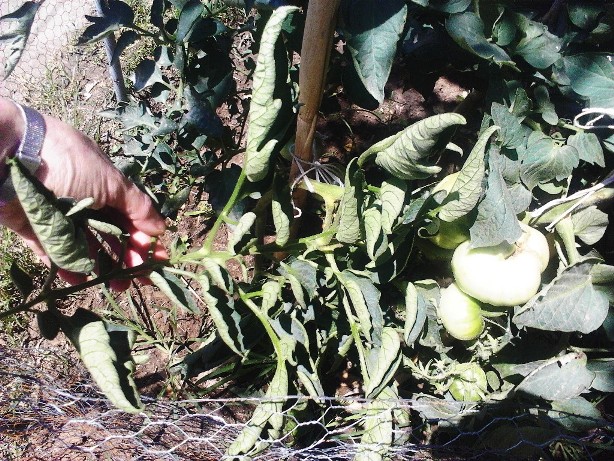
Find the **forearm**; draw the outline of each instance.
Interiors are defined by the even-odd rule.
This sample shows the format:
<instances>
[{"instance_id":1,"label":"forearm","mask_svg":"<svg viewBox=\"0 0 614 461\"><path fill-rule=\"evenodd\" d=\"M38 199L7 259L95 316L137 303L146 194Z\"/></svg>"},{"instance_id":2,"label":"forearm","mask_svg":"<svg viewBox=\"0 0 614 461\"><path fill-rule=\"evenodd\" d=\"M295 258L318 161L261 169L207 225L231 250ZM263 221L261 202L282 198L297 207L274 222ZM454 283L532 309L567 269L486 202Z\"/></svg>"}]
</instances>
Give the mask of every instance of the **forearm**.
<instances>
[{"instance_id":1,"label":"forearm","mask_svg":"<svg viewBox=\"0 0 614 461\"><path fill-rule=\"evenodd\" d=\"M19 110L11 100L0 97L0 165L4 165L6 158L14 154L19 146L25 128L25 124L22 116Z\"/></svg>"}]
</instances>

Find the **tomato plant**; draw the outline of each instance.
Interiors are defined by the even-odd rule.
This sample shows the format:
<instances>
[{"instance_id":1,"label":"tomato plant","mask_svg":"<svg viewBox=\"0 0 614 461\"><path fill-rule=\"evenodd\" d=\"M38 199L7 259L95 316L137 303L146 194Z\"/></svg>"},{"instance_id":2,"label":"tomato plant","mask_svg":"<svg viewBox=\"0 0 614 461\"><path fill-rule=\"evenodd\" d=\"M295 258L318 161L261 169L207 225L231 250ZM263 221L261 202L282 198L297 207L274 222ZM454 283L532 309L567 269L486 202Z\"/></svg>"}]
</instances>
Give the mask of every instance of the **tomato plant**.
<instances>
[{"instance_id":1,"label":"tomato plant","mask_svg":"<svg viewBox=\"0 0 614 461\"><path fill-rule=\"evenodd\" d=\"M82 39L89 42L110 33L118 34L118 55L136 40L152 40L155 52L135 69L133 102L104 113L122 122L126 138L116 158L124 163L125 171L146 184L167 215L174 217L192 191L205 192L216 215L203 242L192 248L177 239L169 263L146 262L155 284L178 307L195 316L209 315L215 328L183 362L183 380L222 375L221 380L231 379L233 367L220 367L238 360L267 376L266 401L257 407L249 425L228 448L228 455L251 454L264 447L259 438L276 440L283 430L287 395L306 395L316 403L309 417L318 418L327 411L317 398L335 393L330 373L355 363L370 412L382 412L382 425L366 424L360 429L366 446L377 439L384 448L360 453L367 459L384 459L387 446L404 442L392 436L408 426L412 416L385 403L402 395L422 401L419 417L429 421L442 413L457 414L463 401L493 402L492 414L508 412L494 402L504 401L531 415L520 423L534 434L552 436L538 418L548 417L559 433L578 430L561 412L587 418L590 428L603 423L597 403L613 389L612 312L614 269L603 237L608 225L607 205L612 199L610 171L614 137L608 129L593 130L614 107L614 68L602 50L612 43L612 6L570 0L562 10L553 7L560 2L538 1L520 8L515 2L343 0L338 8L313 0L304 9L258 1L255 21L233 28L218 20L225 2L153 0L150 31L134 26L127 5L117 1L114 20L95 18ZM358 106L372 110L385 100L391 70L404 65L426 80L455 70L471 76L472 86L455 111L429 115L372 142L340 167L326 163L313 137L328 65L344 69L343 94ZM49 302L81 288L43 291L11 311L38 310L44 301L55 326L44 331L63 331L82 353L89 335L96 335L105 371L130 382L128 369L112 359L113 335L123 337L124 353L135 339L93 314L67 317ZM255 36L256 59L247 66L251 85L246 131L223 125L216 109L238 104L233 81L232 38L248 30ZM122 409L139 411L137 394L121 396L113 382L102 388ZM65 214L53 201L41 198L30 211ZM450 251L433 264L428 244L434 241ZM65 235L80 212L65 217L64 227L43 230ZM573 122L596 111L605 114L586 126ZM187 284L205 301L207 313L201 313ZM227 231L230 237L225 248L214 245L216 237ZM476 417L457 422L473 428L486 422ZM14 165L14 184L29 188ZM60 246L82 245L80 239L66 237ZM113 272L92 280L91 285L121 274ZM231 276L229 263L240 266L240 276ZM242 153L242 168L229 160ZM33 194L18 195L26 206ZM542 449L537 442L532 447L539 457Z\"/></svg>"}]
</instances>

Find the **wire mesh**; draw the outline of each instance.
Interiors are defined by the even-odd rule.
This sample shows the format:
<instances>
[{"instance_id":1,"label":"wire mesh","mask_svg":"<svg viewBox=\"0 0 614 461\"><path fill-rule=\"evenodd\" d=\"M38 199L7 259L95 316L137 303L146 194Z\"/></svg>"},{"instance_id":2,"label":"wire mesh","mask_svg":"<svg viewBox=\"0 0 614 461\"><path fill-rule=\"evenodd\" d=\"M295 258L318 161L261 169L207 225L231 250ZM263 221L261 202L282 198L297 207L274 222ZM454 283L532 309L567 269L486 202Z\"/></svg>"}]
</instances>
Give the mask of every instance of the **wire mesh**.
<instances>
[{"instance_id":1,"label":"wire mesh","mask_svg":"<svg viewBox=\"0 0 614 461\"><path fill-rule=\"evenodd\" d=\"M93 1L67 0L43 0L39 9L30 34L26 48L17 66L9 78L4 81L0 81L0 96L10 96L20 101L25 98L25 89L42 85L47 75L62 58L62 54L68 52L75 43L79 32L88 23L84 15L93 14L95 9ZM16 10L23 4L25 0L1 0L0 5L0 17ZM7 58L8 49L0 47L0 63Z\"/></svg>"},{"instance_id":2,"label":"wire mesh","mask_svg":"<svg viewBox=\"0 0 614 461\"><path fill-rule=\"evenodd\" d=\"M255 405L267 400L263 398L225 398L172 401L164 398L144 398L145 410L138 414L129 414L113 409L91 384L87 374L78 362L58 352L39 349L0 349L0 453L2 459L55 460L96 460L100 459L152 461L191 460L196 461L238 459L226 454L227 448L246 426ZM399 460L524 459L543 452L555 459L611 459L614 426L607 423L585 434L571 434L563 430L557 419L544 419L532 412L514 412L503 418L500 407L457 403L455 407L447 404L438 411L432 400L402 399L385 404L376 411L368 410L369 401L357 398L330 398L314 400L303 396L289 396L283 411L284 429L272 440L263 432L259 451L244 460L351 460L359 453L378 454L385 456L362 458ZM392 435L393 444L361 443L361 437L371 418L376 424L386 420L386 412L405 410L412 416L407 426L400 426ZM310 408L314 418L303 417ZM433 408L441 414L434 418ZM538 426L528 424L539 420Z\"/></svg>"}]
</instances>

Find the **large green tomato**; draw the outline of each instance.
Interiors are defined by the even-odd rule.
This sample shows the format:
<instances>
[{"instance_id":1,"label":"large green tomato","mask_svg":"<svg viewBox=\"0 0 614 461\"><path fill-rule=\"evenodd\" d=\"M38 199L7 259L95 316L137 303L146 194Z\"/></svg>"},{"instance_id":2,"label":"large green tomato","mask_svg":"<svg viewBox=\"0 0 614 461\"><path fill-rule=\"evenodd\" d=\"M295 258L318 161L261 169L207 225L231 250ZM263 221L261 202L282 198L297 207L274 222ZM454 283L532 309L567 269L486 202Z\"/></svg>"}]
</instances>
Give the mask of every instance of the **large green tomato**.
<instances>
[{"instance_id":1,"label":"large green tomato","mask_svg":"<svg viewBox=\"0 0 614 461\"><path fill-rule=\"evenodd\" d=\"M484 320L481 314L480 306L476 300L467 295L459 289L454 282L449 287L442 289L437 313L444 327L449 334L457 339L466 341L475 339L480 336L485 326Z\"/></svg>"},{"instance_id":2,"label":"large green tomato","mask_svg":"<svg viewBox=\"0 0 614 461\"><path fill-rule=\"evenodd\" d=\"M485 373L479 365L475 363L466 363L458 365L454 371L459 374L453 378L449 388L450 393L455 400L470 402L480 401L487 390L487 378Z\"/></svg>"},{"instance_id":3,"label":"large green tomato","mask_svg":"<svg viewBox=\"0 0 614 461\"><path fill-rule=\"evenodd\" d=\"M549 249L547 240L540 232L520 222L523 233L520 239L512 245L505 242L497 246L480 248L470 248L470 242L464 242L455 250L451 263L456 283L462 291L482 302L497 306L513 306L523 304L536 294L541 284L541 274L548 264L549 256Z\"/></svg>"}]
</instances>

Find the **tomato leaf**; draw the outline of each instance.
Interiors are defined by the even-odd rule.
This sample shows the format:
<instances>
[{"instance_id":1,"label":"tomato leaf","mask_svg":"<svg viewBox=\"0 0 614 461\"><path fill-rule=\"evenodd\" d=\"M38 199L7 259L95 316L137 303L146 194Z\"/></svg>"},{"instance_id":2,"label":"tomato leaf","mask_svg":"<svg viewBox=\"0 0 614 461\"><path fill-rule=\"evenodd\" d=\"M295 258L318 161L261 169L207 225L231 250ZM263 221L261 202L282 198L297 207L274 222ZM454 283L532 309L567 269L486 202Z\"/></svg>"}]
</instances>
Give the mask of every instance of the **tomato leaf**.
<instances>
[{"instance_id":1,"label":"tomato leaf","mask_svg":"<svg viewBox=\"0 0 614 461\"><path fill-rule=\"evenodd\" d=\"M437 173L441 170L440 166L424 164L424 160L441 152L446 146L457 125L463 125L467 122L461 115L453 113L447 113L429 117L414 123L400 132L373 145L359 157L358 163L361 167L370 156L376 155L375 162L395 177L408 180L415 179L422 179Z\"/></svg>"},{"instance_id":2,"label":"tomato leaf","mask_svg":"<svg viewBox=\"0 0 614 461\"><path fill-rule=\"evenodd\" d=\"M490 169L487 180L486 194L478 206L478 215L474 224L470 230L472 247L484 247L497 245L505 241L513 243L523 234L518 221L511 194L500 172L501 156L492 152L489 158Z\"/></svg>"},{"instance_id":3,"label":"tomato leaf","mask_svg":"<svg viewBox=\"0 0 614 461\"><path fill-rule=\"evenodd\" d=\"M347 167L344 191L339 208L339 226L336 235L337 240L343 243L354 243L362 237L363 229L361 223L361 211L363 196L364 173L357 166L356 161L351 161Z\"/></svg>"},{"instance_id":4,"label":"tomato leaf","mask_svg":"<svg viewBox=\"0 0 614 461\"><path fill-rule=\"evenodd\" d=\"M5 60L0 78L3 80L8 78L17 65L25 49L36 14L41 3L30 1L25 1L16 11L0 17L0 25L11 23L4 32L0 33L0 45L9 44L6 48L10 51L4 55Z\"/></svg>"},{"instance_id":5,"label":"tomato leaf","mask_svg":"<svg viewBox=\"0 0 614 461\"><path fill-rule=\"evenodd\" d=\"M591 387L596 390L610 393L614 392L614 359L601 360L598 359L594 360L589 360L586 367L595 374L595 378L592 383Z\"/></svg>"},{"instance_id":6,"label":"tomato leaf","mask_svg":"<svg viewBox=\"0 0 614 461\"><path fill-rule=\"evenodd\" d=\"M483 23L479 16L473 12L464 12L451 15L446 21L445 28L457 44L466 50L482 58L493 62L501 66L506 65L514 65L513 61L507 53L499 46L493 43L486 37Z\"/></svg>"},{"instance_id":7,"label":"tomato leaf","mask_svg":"<svg viewBox=\"0 0 614 461\"><path fill-rule=\"evenodd\" d=\"M60 321L60 326L77 350L84 364L90 373L94 381L111 402L118 408L130 413L141 412L142 406L133 377L134 365L130 352L134 341L134 332L126 330L121 327L107 324L99 317L90 311L79 308L72 317L61 316Z\"/></svg>"},{"instance_id":8,"label":"tomato leaf","mask_svg":"<svg viewBox=\"0 0 614 461\"><path fill-rule=\"evenodd\" d=\"M340 12L344 33L356 72L363 86L379 104L384 100L384 88L389 76L399 39L404 26L407 13L407 6L404 0L392 0L377 3L370 0L348 0L341 3Z\"/></svg>"},{"instance_id":9,"label":"tomato leaf","mask_svg":"<svg viewBox=\"0 0 614 461\"><path fill-rule=\"evenodd\" d=\"M595 263L590 262L582 262L564 269L551 283L546 286L531 300L525 306L515 309L513 321L518 327L530 327L543 330L556 331L590 333L602 325L608 313L609 304L607 296L595 287L592 282L591 270Z\"/></svg>"},{"instance_id":10,"label":"tomato leaf","mask_svg":"<svg viewBox=\"0 0 614 461\"><path fill-rule=\"evenodd\" d=\"M282 107L282 100L276 96L276 81L275 46L284 21L288 15L299 8L293 7L282 7L275 9L265 27L262 37L252 84L253 90L248 119L247 142L244 167L248 180L254 182L263 179L269 171L269 159L279 139L272 137L271 129Z\"/></svg>"},{"instance_id":11,"label":"tomato leaf","mask_svg":"<svg viewBox=\"0 0 614 461\"><path fill-rule=\"evenodd\" d=\"M105 8L104 15L100 17L94 16L85 16L92 24L88 26L79 38L78 43L80 45L89 44L102 39L107 36L118 30L122 27L132 25L134 20L134 13L131 7L125 3L117 0L112 0L109 4L109 6Z\"/></svg>"},{"instance_id":12,"label":"tomato leaf","mask_svg":"<svg viewBox=\"0 0 614 461\"><path fill-rule=\"evenodd\" d=\"M444 202L437 216L444 221L450 222L463 216L472 211L475 206L478 202L482 193L482 183L485 173L485 152L487 144L490 138L500 127L492 126L482 133L477 141L459 173L457 178L448 193L448 197L453 197L452 200Z\"/></svg>"},{"instance_id":13,"label":"tomato leaf","mask_svg":"<svg viewBox=\"0 0 614 461\"><path fill-rule=\"evenodd\" d=\"M579 161L579 153L575 147L569 145L561 146L556 145L552 138L540 132L533 132L529 137L526 149L521 157L521 165L520 169L522 182L531 190L538 185L552 181L553 179L560 180L566 179L578 165Z\"/></svg>"},{"instance_id":14,"label":"tomato leaf","mask_svg":"<svg viewBox=\"0 0 614 461\"><path fill-rule=\"evenodd\" d=\"M603 149L595 133L579 132L569 137L567 143L570 146L574 147L578 151L580 160L603 167L605 167L605 162Z\"/></svg>"},{"instance_id":15,"label":"tomato leaf","mask_svg":"<svg viewBox=\"0 0 614 461\"><path fill-rule=\"evenodd\" d=\"M573 214L572 217L573 226L575 236L588 245L594 245L604 236L609 222L608 218L608 214L600 210L595 206L591 206Z\"/></svg>"},{"instance_id":16,"label":"tomato leaf","mask_svg":"<svg viewBox=\"0 0 614 461\"><path fill-rule=\"evenodd\" d=\"M550 418L558 424L573 432L583 432L602 427L607 424L600 412L593 404L584 398L579 396L564 400L558 400L551 402L551 409L547 413Z\"/></svg>"},{"instance_id":17,"label":"tomato leaf","mask_svg":"<svg viewBox=\"0 0 614 461\"><path fill-rule=\"evenodd\" d=\"M562 62L565 73L569 79L571 88L578 94L588 99L591 107L614 107L614 68L611 62L605 54L593 53L587 53L564 57Z\"/></svg>"},{"instance_id":18,"label":"tomato leaf","mask_svg":"<svg viewBox=\"0 0 614 461\"><path fill-rule=\"evenodd\" d=\"M377 397L384 387L388 385L396 372L401 361L402 356L400 355L401 342L398 332L394 328L388 327L384 327L381 334L381 345L372 349L369 355L367 364L368 368L367 372L368 376L368 380L365 389L365 398L371 398Z\"/></svg>"},{"instance_id":19,"label":"tomato leaf","mask_svg":"<svg viewBox=\"0 0 614 461\"><path fill-rule=\"evenodd\" d=\"M513 391L517 394L524 394L549 400L562 400L576 397L590 388L591 384L595 378L595 374L586 367L587 359L583 352L571 353L548 361L528 375Z\"/></svg>"},{"instance_id":20,"label":"tomato leaf","mask_svg":"<svg viewBox=\"0 0 614 461\"><path fill-rule=\"evenodd\" d=\"M55 204L55 200L34 178L30 179L18 164L16 160L10 160L10 167L11 180L23 209L39 241L52 262L61 268L70 271L82 273L90 273L94 267L94 262L89 256L87 241L84 232L76 227L71 219L66 217Z\"/></svg>"}]
</instances>

